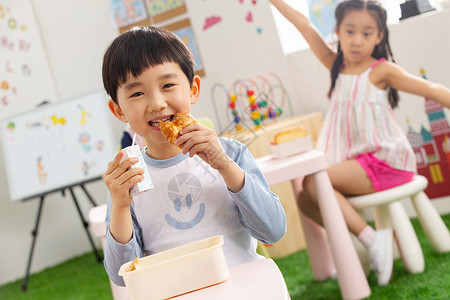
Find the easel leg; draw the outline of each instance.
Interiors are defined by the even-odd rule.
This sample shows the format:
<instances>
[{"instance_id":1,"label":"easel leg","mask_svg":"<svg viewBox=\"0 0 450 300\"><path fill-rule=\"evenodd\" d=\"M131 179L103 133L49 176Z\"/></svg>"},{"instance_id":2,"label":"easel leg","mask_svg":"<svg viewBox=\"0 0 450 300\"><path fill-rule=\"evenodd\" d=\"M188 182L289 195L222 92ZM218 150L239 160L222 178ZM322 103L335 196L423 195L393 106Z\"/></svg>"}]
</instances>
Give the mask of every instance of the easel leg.
<instances>
[{"instance_id":1,"label":"easel leg","mask_svg":"<svg viewBox=\"0 0 450 300\"><path fill-rule=\"evenodd\" d=\"M84 185L85 184L80 184L80 186L90 201L93 205L94 207L98 205L97 204L93 199L86 189Z\"/></svg>"},{"instance_id":2,"label":"easel leg","mask_svg":"<svg viewBox=\"0 0 450 300\"><path fill-rule=\"evenodd\" d=\"M29 277L30 269L35 245L36 239L38 232L38 228L42 209L44 200L44 195L40 197L40 201L37 215L34 230L33 228L32 235L33 237L27 266L24 281L21 287L22 291L26 291L27 289L27 285Z\"/></svg>"},{"instance_id":3,"label":"easel leg","mask_svg":"<svg viewBox=\"0 0 450 300\"><path fill-rule=\"evenodd\" d=\"M96 257L98 262L102 262L103 259L98 252L93 241L88 229L88 225L89 225L85 220L83 216L82 212L79 206L78 202L74 193L72 187L70 187L68 188L72 196L74 202L77 209L82 222L82 223L87 235L93 249L93 251Z\"/></svg>"}]
</instances>

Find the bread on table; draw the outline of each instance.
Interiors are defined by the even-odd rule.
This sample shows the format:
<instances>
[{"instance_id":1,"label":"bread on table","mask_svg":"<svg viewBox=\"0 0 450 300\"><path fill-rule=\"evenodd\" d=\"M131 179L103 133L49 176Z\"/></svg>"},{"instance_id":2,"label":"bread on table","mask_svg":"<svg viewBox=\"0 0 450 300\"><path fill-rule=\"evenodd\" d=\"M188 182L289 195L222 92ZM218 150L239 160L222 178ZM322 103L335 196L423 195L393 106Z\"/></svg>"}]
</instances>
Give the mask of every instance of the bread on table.
<instances>
[{"instance_id":1,"label":"bread on table","mask_svg":"<svg viewBox=\"0 0 450 300\"><path fill-rule=\"evenodd\" d=\"M274 140L274 144L279 144L291 141L297 139L305 137L308 135L308 132L304 129L300 127L296 127L294 128L285 130L280 132L275 135Z\"/></svg>"},{"instance_id":2,"label":"bread on table","mask_svg":"<svg viewBox=\"0 0 450 300\"><path fill-rule=\"evenodd\" d=\"M179 132L184 128L192 124L197 123L193 116L188 113L177 113L175 119L172 121L168 121L160 122L159 125L160 130L163 136L172 144L177 140L179 136ZM179 147L182 148L181 144Z\"/></svg>"}]
</instances>

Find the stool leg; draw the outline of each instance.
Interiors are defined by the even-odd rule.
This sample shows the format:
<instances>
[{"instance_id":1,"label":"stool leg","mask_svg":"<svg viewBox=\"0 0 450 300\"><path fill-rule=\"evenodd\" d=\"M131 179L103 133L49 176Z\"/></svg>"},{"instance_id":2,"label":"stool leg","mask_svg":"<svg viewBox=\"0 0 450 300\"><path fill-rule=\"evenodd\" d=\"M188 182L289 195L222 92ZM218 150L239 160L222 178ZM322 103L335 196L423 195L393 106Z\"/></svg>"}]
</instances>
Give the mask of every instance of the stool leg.
<instances>
[{"instance_id":1,"label":"stool leg","mask_svg":"<svg viewBox=\"0 0 450 300\"><path fill-rule=\"evenodd\" d=\"M427 196L423 191L411 197L412 202L416 211L418 219L422 226L426 235L428 238L434 250L439 253L444 253L450 251L450 235L449 231L447 227Z\"/></svg>"},{"instance_id":2,"label":"stool leg","mask_svg":"<svg viewBox=\"0 0 450 300\"><path fill-rule=\"evenodd\" d=\"M338 281L341 290L341 294L344 299L360 299L368 297L371 293L369 286L362 267L351 240L349 232L335 195L335 193L326 171L319 171L313 175L313 177L316 188L318 204L323 222L328 235L328 239L333 259L336 266Z\"/></svg>"},{"instance_id":3,"label":"stool leg","mask_svg":"<svg viewBox=\"0 0 450 300\"><path fill-rule=\"evenodd\" d=\"M402 260L406 270L411 273L421 273L424 269L424 259L422 251L416 235L409 218L404 209L402 204L398 201L389 204L389 211L393 228L395 232Z\"/></svg>"},{"instance_id":4,"label":"stool leg","mask_svg":"<svg viewBox=\"0 0 450 300\"><path fill-rule=\"evenodd\" d=\"M376 206L373 208L374 212L374 216L376 228L377 230L382 229L391 229L393 228L392 223L390 217L388 204L383 204L385 205ZM396 259L400 258L400 255L399 250L397 244L394 244L394 256L393 254L394 259Z\"/></svg>"}]
</instances>

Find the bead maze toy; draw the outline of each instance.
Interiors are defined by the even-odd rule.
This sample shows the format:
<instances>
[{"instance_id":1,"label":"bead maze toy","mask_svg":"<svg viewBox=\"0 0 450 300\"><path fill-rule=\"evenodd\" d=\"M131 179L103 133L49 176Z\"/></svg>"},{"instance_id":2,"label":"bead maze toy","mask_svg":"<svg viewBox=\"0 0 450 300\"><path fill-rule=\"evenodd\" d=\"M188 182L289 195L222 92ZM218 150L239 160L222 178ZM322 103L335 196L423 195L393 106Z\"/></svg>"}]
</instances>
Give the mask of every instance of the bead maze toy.
<instances>
[{"instance_id":1,"label":"bead maze toy","mask_svg":"<svg viewBox=\"0 0 450 300\"><path fill-rule=\"evenodd\" d=\"M228 89L222 83L216 83L211 90L211 97L216 116L216 120L220 132L230 131L234 130L238 132L245 128L250 130L252 122L255 130L261 129L266 123L277 120L284 112L284 108L287 103L291 116L293 116L293 111L288 92L284 87L280 79L275 73L270 72L262 76L258 76L252 79L243 80L239 79L233 82ZM222 89L226 95L227 103L226 110L230 110L232 119L230 119L230 114L227 114L227 125L222 128L221 120L215 97L215 92L218 88Z\"/></svg>"}]
</instances>

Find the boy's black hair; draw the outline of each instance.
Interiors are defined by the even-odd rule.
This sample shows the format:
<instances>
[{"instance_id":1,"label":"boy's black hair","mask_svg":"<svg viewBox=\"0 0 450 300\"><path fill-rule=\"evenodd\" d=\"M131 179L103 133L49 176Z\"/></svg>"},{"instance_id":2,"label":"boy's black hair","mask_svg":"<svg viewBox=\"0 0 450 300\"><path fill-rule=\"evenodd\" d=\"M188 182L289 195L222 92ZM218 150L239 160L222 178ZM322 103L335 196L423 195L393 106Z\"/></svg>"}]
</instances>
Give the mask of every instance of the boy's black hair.
<instances>
[{"instance_id":1,"label":"boy's black hair","mask_svg":"<svg viewBox=\"0 0 450 300\"><path fill-rule=\"evenodd\" d=\"M125 83L129 76L135 77L140 75L148 68L169 62L177 63L192 86L194 75L194 60L192 54L183 42L173 33L167 30L161 28L150 26L135 27L117 37L108 47L104 55L103 62L102 73L104 88L114 102L118 104L117 93L118 88Z\"/></svg>"},{"instance_id":2,"label":"boy's black hair","mask_svg":"<svg viewBox=\"0 0 450 300\"><path fill-rule=\"evenodd\" d=\"M347 0L339 3L335 10L336 28L339 28L343 19L347 13L356 10L366 10L373 16L377 23L379 32L384 34L383 38L379 44L374 49L371 56L377 59L385 58L395 63L389 42L389 31L386 24L387 18L387 14L385 10L377 0ZM330 98L334 89L337 77L338 77L344 58L340 47L340 43L338 42L337 56L331 70L331 84L328 95ZM399 98L398 91L393 88L389 88L389 103L392 108L395 108L398 104Z\"/></svg>"}]
</instances>

